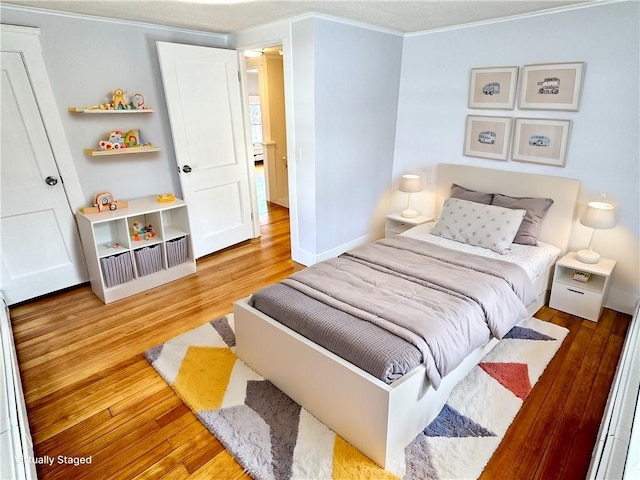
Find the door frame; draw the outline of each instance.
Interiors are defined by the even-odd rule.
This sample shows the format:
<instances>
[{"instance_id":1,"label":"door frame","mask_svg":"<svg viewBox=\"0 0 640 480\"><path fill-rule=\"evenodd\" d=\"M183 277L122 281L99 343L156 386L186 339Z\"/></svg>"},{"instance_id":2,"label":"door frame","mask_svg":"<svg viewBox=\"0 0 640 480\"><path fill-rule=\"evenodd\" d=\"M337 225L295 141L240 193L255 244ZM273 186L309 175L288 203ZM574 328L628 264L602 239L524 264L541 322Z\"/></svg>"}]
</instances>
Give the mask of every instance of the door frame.
<instances>
[{"instance_id":1,"label":"door frame","mask_svg":"<svg viewBox=\"0 0 640 480\"><path fill-rule=\"evenodd\" d=\"M247 85L247 67L244 52L250 50L258 50L279 45L283 48L284 99L285 107L288 169L287 167L289 199L289 215L291 244L293 257L293 250L298 243L297 207L296 198L294 147L295 143L294 138L293 107L292 101L293 95L293 73L291 69L291 42L289 36L277 39L245 45L237 47L242 85L242 96L245 121L246 125L247 153L252 151L250 118ZM252 210L254 214L254 228L256 232L256 237L260 235L260 227L257 200L257 194L254 163L253 158L248 158L251 168L249 168L250 178L250 186L252 198Z\"/></svg>"},{"instance_id":2,"label":"door frame","mask_svg":"<svg viewBox=\"0 0 640 480\"><path fill-rule=\"evenodd\" d=\"M63 179L63 187L72 215L86 203L59 112L43 59L40 41L40 29L37 28L0 24L1 45L0 49L3 51L20 53L22 55L38 106L59 173ZM86 274L85 282L89 280ZM81 253L80 258L84 258Z\"/></svg>"}]
</instances>

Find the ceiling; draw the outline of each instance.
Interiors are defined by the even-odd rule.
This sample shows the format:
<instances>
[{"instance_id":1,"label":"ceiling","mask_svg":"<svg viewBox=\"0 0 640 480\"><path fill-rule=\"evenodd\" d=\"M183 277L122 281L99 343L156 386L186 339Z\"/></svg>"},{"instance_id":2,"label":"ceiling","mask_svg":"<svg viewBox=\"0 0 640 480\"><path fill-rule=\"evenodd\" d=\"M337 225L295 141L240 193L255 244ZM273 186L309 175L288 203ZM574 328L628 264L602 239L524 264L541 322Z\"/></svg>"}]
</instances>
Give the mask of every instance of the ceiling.
<instances>
[{"instance_id":1,"label":"ceiling","mask_svg":"<svg viewBox=\"0 0 640 480\"><path fill-rule=\"evenodd\" d=\"M536 12L592 2L586 0L348 0L125 0L2 0L2 4L12 4L65 12L163 25L216 33L229 33L268 23L314 12L342 18L404 33L422 31Z\"/></svg>"}]
</instances>

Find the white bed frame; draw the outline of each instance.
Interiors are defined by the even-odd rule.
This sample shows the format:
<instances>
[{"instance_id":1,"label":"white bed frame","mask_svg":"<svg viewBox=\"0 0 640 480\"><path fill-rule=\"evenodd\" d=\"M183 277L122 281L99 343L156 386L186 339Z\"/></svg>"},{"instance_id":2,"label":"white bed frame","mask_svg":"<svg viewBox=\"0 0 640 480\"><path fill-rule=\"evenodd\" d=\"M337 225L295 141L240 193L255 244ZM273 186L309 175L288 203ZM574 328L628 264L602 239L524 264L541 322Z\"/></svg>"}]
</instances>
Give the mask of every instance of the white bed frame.
<instances>
[{"instance_id":1,"label":"white bed frame","mask_svg":"<svg viewBox=\"0 0 640 480\"><path fill-rule=\"evenodd\" d=\"M388 468L393 460L441 410L455 385L499 342L495 339L471 353L458 368L445 377L437 391L427 382L424 365L417 367L390 385L384 383L248 305L248 298L234 303L234 317L238 357L263 377L269 380L326 425L383 468ZM461 165L438 164L435 190L441 201L437 202L435 214L439 214L443 199L448 197L451 184L455 183L470 189L487 192L496 192L519 197L546 197L554 199L554 203L547 213L539 236L540 240L566 250L574 218L580 183L571 179L480 168ZM539 301L528 309L532 316L545 301L551 274L551 268L535 282L539 295Z\"/></svg>"}]
</instances>

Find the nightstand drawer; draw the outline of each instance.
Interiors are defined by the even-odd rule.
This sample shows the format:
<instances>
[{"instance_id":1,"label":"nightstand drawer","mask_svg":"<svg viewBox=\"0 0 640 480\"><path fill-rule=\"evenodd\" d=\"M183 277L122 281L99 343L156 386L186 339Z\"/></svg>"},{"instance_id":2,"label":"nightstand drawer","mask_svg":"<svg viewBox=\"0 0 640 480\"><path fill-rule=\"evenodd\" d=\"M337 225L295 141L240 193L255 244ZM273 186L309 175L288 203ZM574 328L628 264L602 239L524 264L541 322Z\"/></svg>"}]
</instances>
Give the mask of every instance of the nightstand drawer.
<instances>
[{"instance_id":1,"label":"nightstand drawer","mask_svg":"<svg viewBox=\"0 0 640 480\"><path fill-rule=\"evenodd\" d=\"M549 304L550 307L567 313L594 321L597 321L600 315L603 296L601 293L585 290L574 286L556 282L553 286Z\"/></svg>"}]
</instances>

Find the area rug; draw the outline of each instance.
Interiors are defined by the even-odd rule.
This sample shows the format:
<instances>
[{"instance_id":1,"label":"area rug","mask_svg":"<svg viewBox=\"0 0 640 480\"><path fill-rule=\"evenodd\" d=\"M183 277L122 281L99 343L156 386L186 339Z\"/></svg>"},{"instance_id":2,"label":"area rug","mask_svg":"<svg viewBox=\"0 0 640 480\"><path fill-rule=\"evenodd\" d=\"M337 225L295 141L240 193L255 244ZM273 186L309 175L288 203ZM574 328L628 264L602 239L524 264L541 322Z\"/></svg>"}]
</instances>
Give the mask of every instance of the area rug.
<instances>
[{"instance_id":1,"label":"area rug","mask_svg":"<svg viewBox=\"0 0 640 480\"><path fill-rule=\"evenodd\" d=\"M448 401L436 419L423 430L388 470L383 470L294 402L271 383L263 379L236 357L233 315L227 315L183 334L147 351L145 357L196 415L255 480L286 479L473 479L480 475L536 382L557 351L568 332L565 328L533 318L512 330L454 389Z\"/></svg>"}]
</instances>

